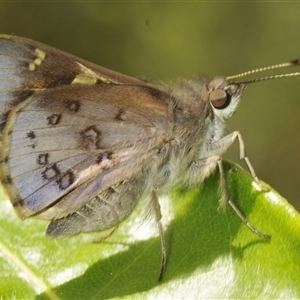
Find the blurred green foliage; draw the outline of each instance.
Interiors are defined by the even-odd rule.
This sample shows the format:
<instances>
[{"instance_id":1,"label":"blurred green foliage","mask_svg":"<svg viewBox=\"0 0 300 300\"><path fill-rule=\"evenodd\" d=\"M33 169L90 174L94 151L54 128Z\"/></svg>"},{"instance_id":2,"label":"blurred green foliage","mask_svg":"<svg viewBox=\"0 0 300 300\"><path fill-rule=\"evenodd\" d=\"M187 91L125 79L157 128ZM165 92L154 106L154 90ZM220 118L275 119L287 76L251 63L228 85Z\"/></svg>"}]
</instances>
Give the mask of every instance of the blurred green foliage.
<instances>
[{"instance_id":1,"label":"blurred green foliage","mask_svg":"<svg viewBox=\"0 0 300 300\"><path fill-rule=\"evenodd\" d=\"M270 187L268 193L257 190L253 184L253 179L249 173L236 165L229 163L224 163L232 199L254 225L265 233L272 235L272 240L259 238L244 225L233 210L229 207L225 210L219 209L219 173L215 172L200 186L194 189L172 191L169 196L160 198L167 248L167 268L163 282L158 282L161 255L158 231L155 222L144 222L142 217L147 203L142 200L128 219L121 223L115 233L102 243L91 243L102 233L82 234L78 236L55 240L44 237L47 222L33 218L22 221L12 209L11 204L0 195L0 299L172 299L299 299L300 293L300 218L297 212Z\"/></svg>"}]
</instances>

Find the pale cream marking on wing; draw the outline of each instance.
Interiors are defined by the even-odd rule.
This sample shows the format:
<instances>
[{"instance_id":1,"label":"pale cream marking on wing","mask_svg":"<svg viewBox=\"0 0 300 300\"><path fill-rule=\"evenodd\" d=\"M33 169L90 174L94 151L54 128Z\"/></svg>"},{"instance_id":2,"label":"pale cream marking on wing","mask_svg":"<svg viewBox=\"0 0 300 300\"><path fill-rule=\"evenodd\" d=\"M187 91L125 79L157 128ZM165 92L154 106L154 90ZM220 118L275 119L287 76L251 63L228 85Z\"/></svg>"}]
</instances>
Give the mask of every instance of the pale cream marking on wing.
<instances>
[{"instance_id":1,"label":"pale cream marking on wing","mask_svg":"<svg viewBox=\"0 0 300 300\"><path fill-rule=\"evenodd\" d=\"M104 191L97 195L97 197L101 200L106 204L110 206L111 206L108 201L107 201L105 197L107 196L107 190Z\"/></svg>"},{"instance_id":2,"label":"pale cream marking on wing","mask_svg":"<svg viewBox=\"0 0 300 300\"><path fill-rule=\"evenodd\" d=\"M81 217L86 220L88 220L88 219L85 215L78 211L74 212Z\"/></svg>"},{"instance_id":3,"label":"pale cream marking on wing","mask_svg":"<svg viewBox=\"0 0 300 300\"><path fill-rule=\"evenodd\" d=\"M37 57L33 62L29 64L29 70L31 71L35 71L36 67L41 65L46 56L46 53L41 50L37 48L36 47L35 53Z\"/></svg>"},{"instance_id":4,"label":"pale cream marking on wing","mask_svg":"<svg viewBox=\"0 0 300 300\"><path fill-rule=\"evenodd\" d=\"M88 203L86 204L85 205L85 206L92 210L94 210L94 208L90 205Z\"/></svg>"},{"instance_id":5,"label":"pale cream marking on wing","mask_svg":"<svg viewBox=\"0 0 300 300\"><path fill-rule=\"evenodd\" d=\"M77 62L77 63L79 66L82 73L78 74L73 81L72 84L76 84L91 85L96 84L97 81L100 81L107 84L112 83L117 83L105 77L99 75L95 73L95 72L81 64L82 63Z\"/></svg>"}]
</instances>

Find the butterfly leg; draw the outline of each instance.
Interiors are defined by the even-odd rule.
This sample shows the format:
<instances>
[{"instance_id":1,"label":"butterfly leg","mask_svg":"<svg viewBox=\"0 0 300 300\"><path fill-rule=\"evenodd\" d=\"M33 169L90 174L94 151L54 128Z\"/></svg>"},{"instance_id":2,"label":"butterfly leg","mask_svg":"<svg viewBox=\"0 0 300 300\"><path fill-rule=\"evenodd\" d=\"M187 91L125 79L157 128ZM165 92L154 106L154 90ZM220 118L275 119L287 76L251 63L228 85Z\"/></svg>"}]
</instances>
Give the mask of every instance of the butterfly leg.
<instances>
[{"instance_id":1,"label":"butterfly leg","mask_svg":"<svg viewBox=\"0 0 300 300\"><path fill-rule=\"evenodd\" d=\"M230 134L224 137L220 140L213 144L212 145L213 149L215 149L217 153L219 150L223 150L218 153L222 153L229 148L234 141L238 138L239 146L239 156L241 160L244 160L252 176L255 181L259 186L261 190L267 190L261 184L248 157L246 153L245 146L242 136L238 131L235 131ZM254 227L247 219L239 209L232 201L230 198L227 180L226 179L221 156L220 156L217 162L220 174L221 185L223 193L223 197L221 201L229 204L243 222L248 228L259 236L265 238L270 238L270 236L263 233Z\"/></svg>"},{"instance_id":2,"label":"butterfly leg","mask_svg":"<svg viewBox=\"0 0 300 300\"><path fill-rule=\"evenodd\" d=\"M260 188L260 189L264 191L268 191L268 189L262 186L258 178L250 161L246 153L244 141L243 142L242 135L237 131L235 131L236 137L238 138L239 146L239 152L240 160L244 160L253 178Z\"/></svg>"},{"instance_id":3,"label":"butterfly leg","mask_svg":"<svg viewBox=\"0 0 300 300\"><path fill-rule=\"evenodd\" d=\"M242 138L242 136L239 131L234 131L211 145L211 150L212 154L222 155L233 143L237 138L239 145L239 158L244 161L254 180L261 190L265 191L269 190L262 186L262 185L259 180L251 163L247 155L245 147L245 144Z\"/></svg>"},{"instance_id":4,"label":"butterfly leg","mask_svg":"<svg viewBox=\"0 0 300 300\"><path fill-rule=\"evenodd\" d=\"M231 133L216 141L211 143L201 154L202 157L199 159L190 163L188 168L192 174L194 166L197 169L202 169L201 172L196 170L194 172L195 174L190 176L189 180L194 184L197 183L202 182L204 178L211 174L211 172L216 168L217 162L221 159L221 155L226 152L229 147L233 144L235 140L238 140L239 146L239 156L240 160L244 160L254 180L261 190L268 190L263 187L259 180L249 159L246 153L245 146L244 142L241 135L237 130ZM195 175L198 172L199 176Z\"/></svg>"},{"instance_id":5,"label":"butterfly leg","mask_svg":"<svg viewBox=\"0 0 300 300\"><path fill-rule=\"evenodd\" d=\"M162 218L161 212L160 205L156 194L153 190L151 198L152 205L154 209L156 221L158 228L160 236L161 242L161 254L162 252L161 261L161 269L159 277L158 281L159 280L160 282L163 278L166 268L166 254L167 256L166 247L165 238L163 229L161 221L161 216Z\"/></svg>"},{"instance_id":6,"label":"butterfly leg","mask_svg":"<svg viewBox=\"0 0 300 300\"><path fill-rule=\"evenodd\" d=\"M249 229L259 236L263 238L267 238L267 239L271 238L271 236L263 233L256 228L255 228L253 224L249 222L245 216L230 198L229 190L228 188L228 184L226 178L222 161L221 157L218 161L218 166L220 174L220 178L223 195L223 198L232 208L242 221Z\"/></svg>"},{"instance_id":7,"label":"butterfly leg","mask_svg":"<svg viewBox=\"0 0 300 300\"><path fill-rule=\"evenodd\" d=\"M270 238L270 236L261 232L253 226L239 209L232 201L230 197L227 180L225 174L221 156L232 144L238 138L239 145L240 159L244 160L253 178L262 190L265 190L260 183L258 178L246 154L245 145L242 138L241 134L237 131L235 131L222 138L216 142L211 144L211 147L209 152L213 155L199 160L193 163L193 167L195 167L202 170L202 172L205 176L209 175L216 165L218 166L220 174L220 182L222 190L223 196L221 200L221 206L226 203L228 203L236 213L243 222L248 228L259 236L265 238Z\"/></svg>"}]
</instances>

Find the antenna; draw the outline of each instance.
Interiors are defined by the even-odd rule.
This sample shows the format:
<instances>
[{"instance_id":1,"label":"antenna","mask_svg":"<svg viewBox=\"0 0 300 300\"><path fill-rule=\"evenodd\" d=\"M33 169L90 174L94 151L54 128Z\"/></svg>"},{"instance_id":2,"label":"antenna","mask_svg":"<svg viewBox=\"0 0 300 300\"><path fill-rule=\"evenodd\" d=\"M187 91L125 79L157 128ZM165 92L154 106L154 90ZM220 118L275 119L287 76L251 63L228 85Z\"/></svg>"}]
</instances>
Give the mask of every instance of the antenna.
<instances>
[{"instance_id":1,"label":"antenna","mask_svg":"<svg viewBox=\"0 0 300 300\"><path fill-rule=\"evenodd\" d=\"M289 62L274 65L266 67L256 69L235 75L226 77L226 81L230 81L233 79L244 77L250 75L257 73L263 72L280 68L283 68L295 66L299 66L300 64L300 59L296 59ZM300 76L300 72L293 72L295 73L290 73L275 75L258 78L246 81L240 82L235 82L233 83L243 84L247 84L262 81L276 79L289 77Z\"/></svg>"}]
</instances>

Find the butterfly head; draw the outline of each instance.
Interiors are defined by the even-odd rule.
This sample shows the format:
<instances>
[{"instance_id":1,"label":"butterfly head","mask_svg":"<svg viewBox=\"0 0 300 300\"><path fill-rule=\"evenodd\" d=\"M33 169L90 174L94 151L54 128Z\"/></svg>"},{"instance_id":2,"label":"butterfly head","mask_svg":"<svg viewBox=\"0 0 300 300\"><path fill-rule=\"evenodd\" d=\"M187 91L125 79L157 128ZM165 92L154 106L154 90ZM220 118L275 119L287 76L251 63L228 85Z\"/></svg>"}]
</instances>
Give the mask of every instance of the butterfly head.
<instances>
[{"instance_id":1,"label":"butterfly head","mask_svg":"<svg viewBox=\"0 0 300 300\"><path fill-rule=\"evenodd\" d=\"M240 102L242 93L246 86L247 85L236 83L228 83L226 79L218 77L210 81L207 87L208 91L208 99L214 111L215 115L223 119L226 119L232 116L235 112Z\"/></svg>"}]
</instances>

